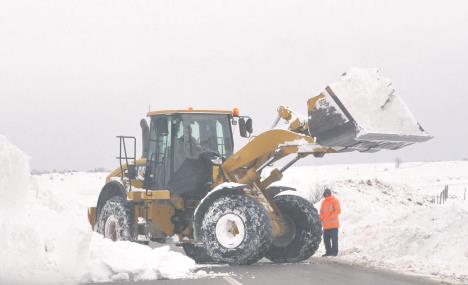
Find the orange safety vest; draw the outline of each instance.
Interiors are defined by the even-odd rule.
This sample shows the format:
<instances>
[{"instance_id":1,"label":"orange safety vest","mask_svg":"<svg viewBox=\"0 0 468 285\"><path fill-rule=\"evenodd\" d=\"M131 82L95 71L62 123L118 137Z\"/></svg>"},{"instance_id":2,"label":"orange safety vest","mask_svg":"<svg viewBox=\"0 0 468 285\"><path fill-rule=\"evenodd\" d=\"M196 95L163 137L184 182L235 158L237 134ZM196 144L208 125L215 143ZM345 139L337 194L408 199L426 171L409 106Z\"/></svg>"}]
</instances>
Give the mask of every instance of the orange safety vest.
<instances>
[{"instance_id":1,"label":"orange safety vest","mask_svg":"<svg viewBox=\"0 0 468 285\"><path fill-rule=\"evenodd\" d=\"M341 212L341 210L339 202L335 197L331 196L325 198L321 205L320 214L320 219L322 223L323 227L323 229L332 229L339 228L340 225L338 216Z\"/></svg>"}]
</instances>

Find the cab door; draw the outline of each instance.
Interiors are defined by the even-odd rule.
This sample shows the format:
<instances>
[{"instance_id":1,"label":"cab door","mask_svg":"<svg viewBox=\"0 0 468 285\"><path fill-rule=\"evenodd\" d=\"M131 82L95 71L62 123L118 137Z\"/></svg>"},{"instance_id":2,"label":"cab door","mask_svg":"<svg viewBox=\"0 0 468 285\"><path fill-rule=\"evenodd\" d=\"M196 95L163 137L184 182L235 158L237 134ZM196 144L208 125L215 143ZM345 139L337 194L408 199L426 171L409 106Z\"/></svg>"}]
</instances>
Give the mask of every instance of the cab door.
<instances>
[{"instance_id":1,"label":"cab door","mask_svg":"<svg viewBox=\"0 0 468 285\"><path fill-rule=\"evenodd\" d=\"M165 115L151 117L148 152L145 176L145 189L163 190L167 190L168 183L170 179L172 163L171 146L171 116Z\"/></svg>"}]
</instances>

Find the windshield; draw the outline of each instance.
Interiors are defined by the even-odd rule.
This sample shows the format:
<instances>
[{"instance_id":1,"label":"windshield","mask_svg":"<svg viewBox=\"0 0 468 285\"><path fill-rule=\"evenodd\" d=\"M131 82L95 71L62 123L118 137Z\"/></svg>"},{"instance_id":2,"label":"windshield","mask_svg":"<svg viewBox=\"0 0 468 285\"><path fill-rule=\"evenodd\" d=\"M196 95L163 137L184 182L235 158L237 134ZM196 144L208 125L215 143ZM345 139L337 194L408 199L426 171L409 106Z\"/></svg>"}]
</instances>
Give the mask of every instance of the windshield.
<instances>
[{"instance_id":1,"label":"windshield","mask_svg":"<svg viewBox=\"0 0 468 285\"><path fill-rule=\"evenodd\" d=\"M203 152L214 152L225 158L229 157L233 152L233 145L230 124L230 118L226 115L196 114L182 114L181 118L176 127L176 141L180 143L184 143L185 154L190 158L198 158L199 154Z\"/></svg>"},{"instance_id":2,"label":"windshield","mask_svg":"<svg viewBox=\"0 0 468 285\"><path fill-rule=\"evenodd\" d=\"M153 177L147 180L147 187L152 187L156 189L166 189L172 185L173 190L179 187L173 185L182 172L185 176L192 176L194 171L204 171L203 166L206 165L200 155L203 153L214 153L226 159L233 154L233 144L230 121L231 119L229 115L219 114L179 114L177 115L163 115L153 117L151 121L149 140L148 161L148 177ZM185 184L182 188L186 190L189 189ZM194 182L197 188L201 185Z\"/></svg>"}]
</instances>

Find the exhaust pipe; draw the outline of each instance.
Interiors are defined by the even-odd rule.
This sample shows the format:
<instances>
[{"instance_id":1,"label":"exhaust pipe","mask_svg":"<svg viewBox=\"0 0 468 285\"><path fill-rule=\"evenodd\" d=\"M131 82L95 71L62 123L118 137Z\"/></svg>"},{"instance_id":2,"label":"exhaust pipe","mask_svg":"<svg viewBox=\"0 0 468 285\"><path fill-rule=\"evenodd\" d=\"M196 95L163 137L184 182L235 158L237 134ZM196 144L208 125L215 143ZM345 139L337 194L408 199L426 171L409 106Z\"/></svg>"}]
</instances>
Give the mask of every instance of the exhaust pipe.
<instances>
[{"instance_id":1,"label":"exhaust pipe","mask_svg":"<svg viewBox=\"0 0 468 285\"><path fill-rule=\"evenodd\" d=\"M147 158L148 154L148 149L149 127L147 122L144 118L140 121L140 125L142 130L142 158Z\"/></svg>"}]
</instances>

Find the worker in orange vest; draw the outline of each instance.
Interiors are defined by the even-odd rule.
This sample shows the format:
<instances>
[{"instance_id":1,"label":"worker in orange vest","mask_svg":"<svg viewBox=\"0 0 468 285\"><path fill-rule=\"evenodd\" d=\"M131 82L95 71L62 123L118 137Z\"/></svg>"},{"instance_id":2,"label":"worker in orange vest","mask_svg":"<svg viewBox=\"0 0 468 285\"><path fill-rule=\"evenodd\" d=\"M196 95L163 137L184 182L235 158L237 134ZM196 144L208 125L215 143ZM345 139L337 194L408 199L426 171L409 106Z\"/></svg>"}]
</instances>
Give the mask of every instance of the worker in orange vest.
<instances>
[{"instance_id":1,"label":"worker in orange vest","mask_svg":"<svg viewBox=\"0 0 468 285\"><path fill-rule=\"evenodd\" d=\"M321 205L320 214L320 219L322 223L323 229L323 238L326 250L326 252L323 256L338 256L338 237L339 219L338 217L341 212L340 204L338 200L331 194L331 190L327 188L323 194L324 199Z\"/></svg>"}]
</instances>

